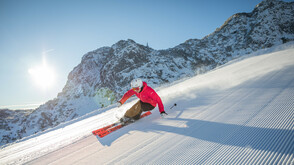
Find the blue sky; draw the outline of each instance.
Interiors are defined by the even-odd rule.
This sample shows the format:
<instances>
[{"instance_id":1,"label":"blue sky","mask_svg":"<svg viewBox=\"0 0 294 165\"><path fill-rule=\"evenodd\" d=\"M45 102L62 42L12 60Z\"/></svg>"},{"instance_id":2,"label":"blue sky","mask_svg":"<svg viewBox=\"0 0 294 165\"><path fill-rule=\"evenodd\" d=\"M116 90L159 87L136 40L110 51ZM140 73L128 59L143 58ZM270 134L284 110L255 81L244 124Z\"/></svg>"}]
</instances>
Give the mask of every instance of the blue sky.
<instances>
[{"instance_id":1,"label":"blue sky","mask_svg":"<svg viewBox=\"0 0 294 165\"><path fill-rule=\"evenodd\" d=\"M145 45L148 43L154 49L164 49L173 47L192 38L196 38L200 39L209 34L219 27L232 15L239 12L251 12L254 8L262 0L157 0L49 0L0 0L0 73L1 79L0 92L0 108L9 108L14 109L35 107L39 104L44 103L49 100L55 98L65 85L69 73L74 67L80 63L82 56L88 52L104 46L110 46L123 39L132 39L138 43ZM45 63L50 68L54 75L54 82L47 87L39 87L30 72Z\"/></svg>"}]
</instances>

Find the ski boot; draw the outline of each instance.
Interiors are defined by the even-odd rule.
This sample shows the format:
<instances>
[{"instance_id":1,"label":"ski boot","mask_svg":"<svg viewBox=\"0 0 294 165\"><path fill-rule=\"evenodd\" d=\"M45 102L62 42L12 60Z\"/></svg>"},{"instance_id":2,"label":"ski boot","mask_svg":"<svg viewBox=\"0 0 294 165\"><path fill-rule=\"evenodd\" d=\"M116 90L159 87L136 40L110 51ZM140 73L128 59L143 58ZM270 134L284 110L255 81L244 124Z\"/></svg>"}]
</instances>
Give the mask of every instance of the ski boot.
<instances>
[{"instance_id":1,"label":"ski boot","mask_svg":"<svg viewBox=\"0 0 294 165\"><path fill-rule=\"evenodd\" d=\"M135 122L135 119L128 117L124 117L126 116L122 117L119 121L120 121L122 125L124 125Z\"/></svg>"}]
</instances>

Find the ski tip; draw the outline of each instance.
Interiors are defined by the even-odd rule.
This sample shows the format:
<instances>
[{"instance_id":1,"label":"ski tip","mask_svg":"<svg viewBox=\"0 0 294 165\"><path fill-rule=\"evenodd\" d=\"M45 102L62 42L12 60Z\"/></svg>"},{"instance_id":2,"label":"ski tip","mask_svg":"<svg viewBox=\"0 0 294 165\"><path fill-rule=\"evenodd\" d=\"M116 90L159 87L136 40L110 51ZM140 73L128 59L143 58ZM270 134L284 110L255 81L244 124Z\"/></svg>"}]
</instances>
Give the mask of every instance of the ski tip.
<instances>
[{"instance_id":1,"label":"ski tip","mask_svg":"<svg viewBox=\"0 0 294 165\"><path fill-rule=\"evenodd\" d=\"M153 114L149 111L144 114L148 115Z\"/></svg>"}]
</instances>

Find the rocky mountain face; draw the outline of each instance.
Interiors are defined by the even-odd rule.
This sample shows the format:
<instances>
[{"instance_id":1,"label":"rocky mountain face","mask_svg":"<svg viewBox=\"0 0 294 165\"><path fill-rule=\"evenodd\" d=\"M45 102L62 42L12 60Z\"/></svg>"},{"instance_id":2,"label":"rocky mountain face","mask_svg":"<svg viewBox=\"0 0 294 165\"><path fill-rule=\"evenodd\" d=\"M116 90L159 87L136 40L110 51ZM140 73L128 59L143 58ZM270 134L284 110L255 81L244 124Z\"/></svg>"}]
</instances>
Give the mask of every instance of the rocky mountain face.
<instances>
[{"instance_id":1,"label":"rocky mountain face","mask_svg":"<svg viewBox=\"0 0 294 165\"><path fill-rule=\"evenodd\" d=\"M58 94L57 98L51 100L34 110L26 111L22 111L0 110L0 123L1 145L7 144L19 139L56 126L63 122L69 121L92 111L111 104L115 102L128 90L130 81L135 78L141 78L149 83L147 84L154 87L183 78L196 75L210 70L231 60L258 50L285 43L294 40L294 2L286 2L275 0L265 0L256 6L251 13L239 13L232 16L219 28L216 31L202 39L191 39L173 48L162 50L155 50L147 46L141 45L132 40L122 40L109 47L103 47L85 54L82 59L81 63L77 66L69 73L67 82L62 92Z\"/></svg>"}]
</instances>

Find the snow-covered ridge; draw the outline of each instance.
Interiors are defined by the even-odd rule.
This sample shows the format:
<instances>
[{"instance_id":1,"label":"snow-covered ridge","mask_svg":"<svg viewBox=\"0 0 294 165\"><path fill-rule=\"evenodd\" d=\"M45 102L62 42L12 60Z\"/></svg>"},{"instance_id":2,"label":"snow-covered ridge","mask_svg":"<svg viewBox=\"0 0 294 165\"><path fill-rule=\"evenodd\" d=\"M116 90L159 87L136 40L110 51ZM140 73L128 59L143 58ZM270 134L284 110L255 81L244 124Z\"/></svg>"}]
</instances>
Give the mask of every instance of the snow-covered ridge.
<instances>
[{"instance_id":1,"label":"snow-covered ridge","mask_svg":"<svg viewBox=\"0 0 294 165\"><path fill-rule=\"evenodd\" d=\"M1 121L1 145L6 144L56 126L62 123L84 115L100 108L105 107L115 102L129 87L129 83L134 77L139 77L148 82L151 87L158 87L163 84L170 83L180 79L190 77L208 71L226 63L231 60L259 50L263 48L267 48L289 42L294 40L294 33L293 29L294 25L294 3L275 0L265 0L256 6L251 13L239 13L234 15L225 22L224 25L211 34L201 39L191 39L173 48L162 50L155 50L147 46L141 45L132 40L120 41L110 47L103 47L88 53L84 55L80 64L74 68L68 76L68 80L62 92L58 94L57 98L51 100L28 114L17 114L1 110L0 114L5 114Z\"/></svg>"}]
</instances>

